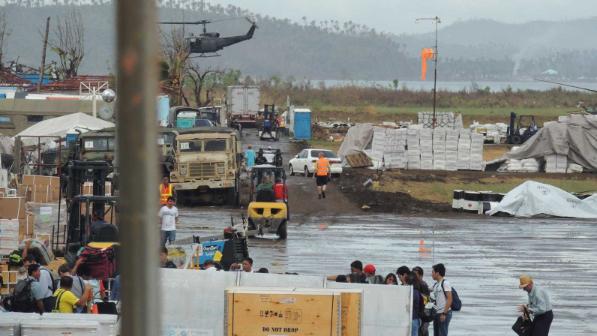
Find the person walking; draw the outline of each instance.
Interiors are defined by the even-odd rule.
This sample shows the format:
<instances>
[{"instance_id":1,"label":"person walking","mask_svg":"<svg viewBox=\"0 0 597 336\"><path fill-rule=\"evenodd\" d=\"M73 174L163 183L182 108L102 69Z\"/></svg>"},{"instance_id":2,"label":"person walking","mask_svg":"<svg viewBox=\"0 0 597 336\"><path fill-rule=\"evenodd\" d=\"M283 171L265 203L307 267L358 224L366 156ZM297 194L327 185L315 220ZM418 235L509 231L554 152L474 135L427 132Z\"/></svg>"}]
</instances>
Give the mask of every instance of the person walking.
<instances>
[{"instance_id":1,"label":"person walking","mask_svg":"<svg viewBox=\"0 0 597 336\"><path fill-rule=\"evenodd\" d=\"M255 161L256 155L254 150L253 150L251 145L248 145L248 147L244 154L245 158L246 166L248 170L251 170L254 165L255 165Z\"/></svg>"},{"instance_id":2,"label":"person walking","mask_svg":"<svg viewBox=\"0 0 597 336\"><path fill-rule=\"evenodd\" d=\"M525 310L529 311L532 317L532 324L530 336L547 336L549 333L550 327L553 320L553 316L551 300L549 293L545 289L540 287L535 284L531 276L527 275L521 275L519 279L519 287L528 293L528 305L519 305L518 309L522 312Z\"/></svg>"},{"instance_id":3,"label":"person walking","mask_svg":"<svg viewBox=\"0 0 597 336\"><path fill-rule=\"evenodd\" d=\"M159 188L160 192L160 205L165 206L168 202L168 198L173 198L174 196L174 187L169 181L169 177L165 176L163 178Z\"/></svg>"},{"instance_id":4,"label":"person walking","mask_svg":"<svg viewBox=\"0 0 597 336\"><path fill-rule=\"evenodd\" d=\"M167 205L163 206L159 212L159 216L161 219L161 246L165 246L166 242L168 242L171 244L175 241L176 235L176 226L179 216L177 207L174 206L174 200L171 196L167 200Z\"/></svg>"},{"instance_id":5,"label":"person walking","mask_svg":"<svg viewBox=\"0 0 597 336\"><path fill-rule=\"evenodd\" d=\"M448 330L452 315L451 307L453 299L452 298L452 291L450 283L445 279L446 269L443 264L440 263L432 266L432 277L435 282L432 289L431 298L434 303L434 308L436 312L433 322L434 336L448 336Z\"/></svg>"},{"instance_id":6,"label":"person walking","mask_svg":"<svg viewBox=\"0 0 597 336\"><path fill-rule=\"evenodd\" d=\"M330 170L331 167L328 159L324 156L323 152L319 152L318 158L315 164L315 172L314 177L316 180L317 189L318 193L318 199L326 198L325 192L327 184L329 180Z\"/></svg>"}]
</instances>

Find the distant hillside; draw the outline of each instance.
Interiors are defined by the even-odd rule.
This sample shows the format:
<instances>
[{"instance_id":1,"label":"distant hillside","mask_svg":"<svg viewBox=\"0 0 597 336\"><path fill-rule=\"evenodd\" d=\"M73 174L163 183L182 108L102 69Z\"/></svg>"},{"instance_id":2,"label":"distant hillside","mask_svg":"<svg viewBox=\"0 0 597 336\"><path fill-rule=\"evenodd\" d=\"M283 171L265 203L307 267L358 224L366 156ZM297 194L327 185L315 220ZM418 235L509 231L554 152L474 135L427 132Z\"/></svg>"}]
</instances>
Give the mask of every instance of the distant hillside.
<instances>
[{"instance_id":1,"label":"distant hillside","mask_svg":"<svg viewBox=\"0 0 597 336\"><path fill-rule=\"evenodd\" d=\"M273 76L298 79L391 80L397 78L401 80L418 79L420 69L419 49L433 44L433 34L395 36L381 33L356 23L343 23L335 21L296 23L286 19L279 19L248 12L232 5L227 7L207 5L202 9L197 1L185 0L162 1L161 19L194 20L207 18L215 20L237 18L208 25L208 30L227 35L245 34L250 24L242 18L247 15L255 18L259 27L253 39L223 50L220 57L196 59L206 67L240 69L243 74L265 78ZM597 35L597 18L567 22L535 22L519 25L511 25L488 20L478 20L455 23L440 30L440 75L443 80L503 80L533 78L548 69L554 69L559 73L555 78L574 79L597 79L597 54L593 37ZM27 8L22 6L10 5L4 7L11 32L5 47L4 61L18 59L22 63L37 67L40 61L41 47L41 30L47 16L56 17L65 13L71 6L55 5ZM100 73L113 72L115 36L114 9L112 5L97 0L77 2L86 26L86 55L81 69L82 73ZM200 27L186 26L186 31L199 33Z\"/></svg>"}]
</instances>

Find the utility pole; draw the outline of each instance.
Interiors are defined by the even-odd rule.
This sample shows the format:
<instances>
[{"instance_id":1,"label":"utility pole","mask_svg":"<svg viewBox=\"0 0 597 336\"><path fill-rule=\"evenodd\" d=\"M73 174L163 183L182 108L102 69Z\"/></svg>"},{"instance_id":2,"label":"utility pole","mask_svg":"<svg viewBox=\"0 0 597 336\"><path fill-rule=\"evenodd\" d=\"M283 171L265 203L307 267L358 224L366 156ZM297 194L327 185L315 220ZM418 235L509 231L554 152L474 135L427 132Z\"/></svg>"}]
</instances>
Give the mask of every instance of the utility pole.
<instances>
[{"instance_id":1,"label":"utility pole","mask_svg":"<svg viewBox=\"0 0 597 336\"><path fill-rule=\"evenodd\" d=\"M420 21L434 21L435 25L435 34L434 57L434 78L433 101L433 109L432 126L433 130L436 126L437 121L436 114L436 108L437 86L437 77L438 51L438 26L441 22L440 17L436 16L432 18L420 18L416 19L416 24Z\"/></svg>"},{"instance_id":2,"label":"utility pole","mask_svg":"<svg viewBox=\"0 0 597 336\"><path fill-rule=\"evenodd\" d=\"M45 69L46 53L47 48L49 31L50 21L50 17L47 17L45 32L42 51L42 57L40 69L39 79L37 85L37 90L38 94L41 90L41 87L44 76Z\"/></svg>"}]
</instances>

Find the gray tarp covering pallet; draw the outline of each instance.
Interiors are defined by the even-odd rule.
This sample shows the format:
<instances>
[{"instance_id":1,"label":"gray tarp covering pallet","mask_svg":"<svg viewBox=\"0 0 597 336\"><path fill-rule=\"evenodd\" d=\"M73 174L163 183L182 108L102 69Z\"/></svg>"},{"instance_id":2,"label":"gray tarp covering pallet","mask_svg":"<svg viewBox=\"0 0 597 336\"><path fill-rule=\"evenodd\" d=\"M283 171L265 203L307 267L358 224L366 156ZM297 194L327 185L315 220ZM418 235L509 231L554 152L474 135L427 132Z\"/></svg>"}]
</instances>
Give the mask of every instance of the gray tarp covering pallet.
<instances>
[{"instance_id":1,"label":"gray tarp covering pallet","mask_svg":"<svg viewBox=\"0 0 597 336\"><path fill-rule=\"evenodd\" d=\"M597 171L597 116L593 115L585 115L575 114L569 116L566 121L552 122L545 123L544 127L540 131L527 141L517 150L507 154L508 158L515 159L540 158L549 155L562 155L567 156L569 160L574 162L582 166L588 171Z\"/></svg>"},{"instance_id":2,"label":"gray tarp covering pallet","mask_svg":"<svg viewBox=\"0 0 597 336\"><path fill-rule=\"evenodd\" d=\"M361 152L369 146L373 137L373 124L369 123L365 123L361 124L358 124L350 128L347 133L338 151L338 156L343 158L347 155L353 154Z\"/></svg>"}]
</instances>

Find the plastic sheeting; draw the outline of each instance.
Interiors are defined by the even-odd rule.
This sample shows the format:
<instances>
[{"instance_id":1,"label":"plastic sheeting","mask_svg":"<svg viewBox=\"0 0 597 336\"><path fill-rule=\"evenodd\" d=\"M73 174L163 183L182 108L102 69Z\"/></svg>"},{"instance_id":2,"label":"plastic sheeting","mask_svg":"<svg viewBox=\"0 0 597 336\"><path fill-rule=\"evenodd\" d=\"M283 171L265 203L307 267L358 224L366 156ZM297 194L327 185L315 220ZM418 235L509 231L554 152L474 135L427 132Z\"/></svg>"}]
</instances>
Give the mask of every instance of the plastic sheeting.
<instances>
[{"instance_id":1,"label":"plastic sheeting","mask_svg":"<svg viewBox=\"0 0 597 336\"><path fill-rule=\"evenodd\" d=\"M588 219L597 218L597 194L583 200L563 190L553 186L533 181L527 181L510 191L495 208L488 212L489 215L493 215L499 212L507 213L517 217L531 217L541 215L572 218L584 218Z\"/></svg>"},{"instance_id":2,"label":"plastic sheeting","mask_svg":"<svg viewBox=\"0 0 597 336\"><path fill-rule=\"evenodd\" d=\"M369 123L365 123L361 124L358 124L350 128L349 129L338 151L338 157L343 158L348 155L364 151L370 144L372 140L373 136L373 124Z\"/></svg>"},{"instance_id":3,"label":"plastic sheeting","mask_svg":"<svg viewBox=\"0 0 597 336\"><path fill-rule=\"evenodd\" d=\"M592 171L597 171L597 116L593 115L570 115L569 117L557 122L551 122L545 123L544 127L536 134L528 140L517 150L507 154L508 158L516 159L539 158L549 155L563 155L568 157L568 159L582 166L587 170Z\"/></svg>"}]
</instances>

